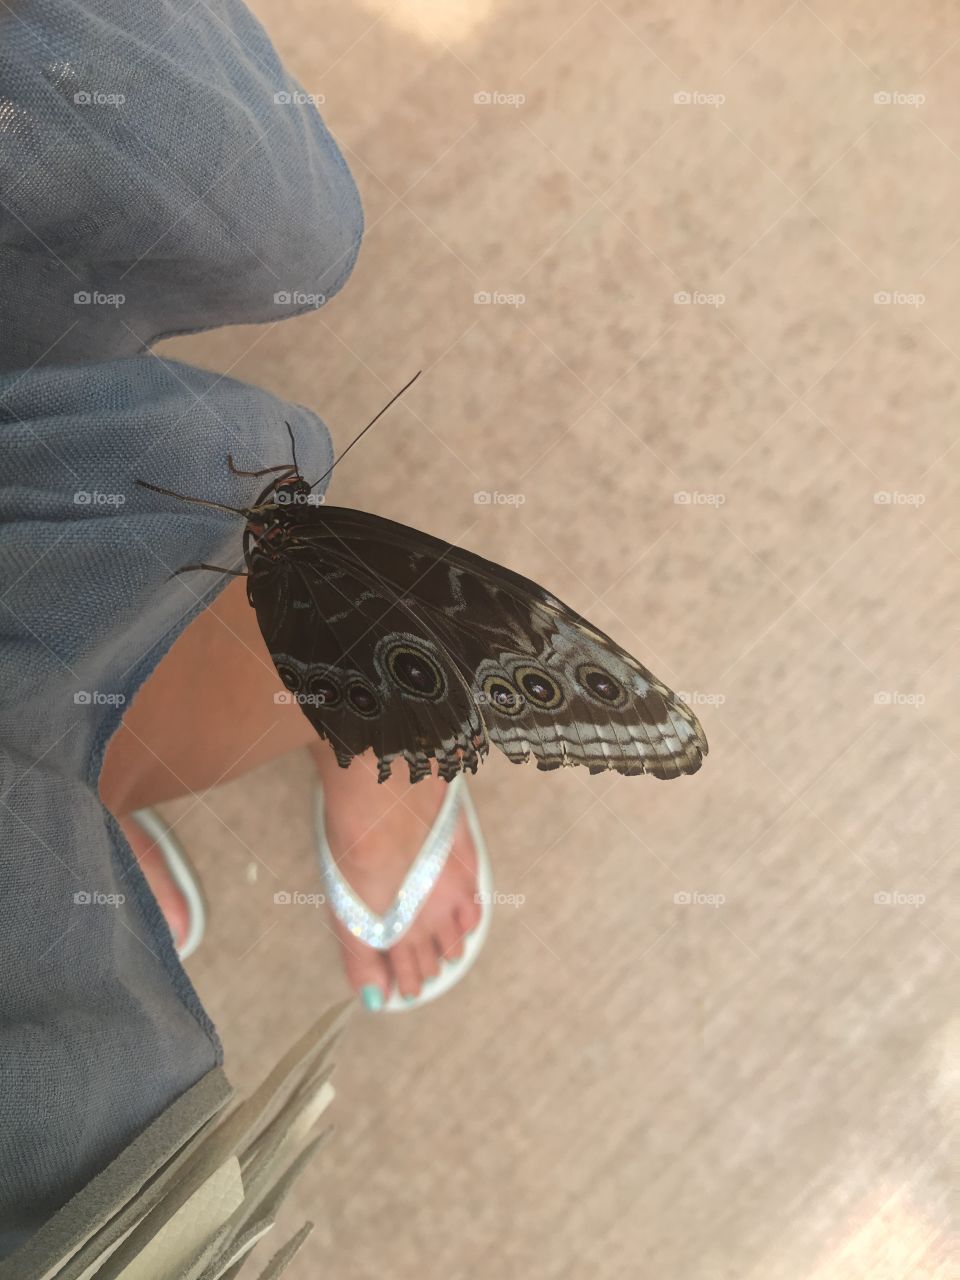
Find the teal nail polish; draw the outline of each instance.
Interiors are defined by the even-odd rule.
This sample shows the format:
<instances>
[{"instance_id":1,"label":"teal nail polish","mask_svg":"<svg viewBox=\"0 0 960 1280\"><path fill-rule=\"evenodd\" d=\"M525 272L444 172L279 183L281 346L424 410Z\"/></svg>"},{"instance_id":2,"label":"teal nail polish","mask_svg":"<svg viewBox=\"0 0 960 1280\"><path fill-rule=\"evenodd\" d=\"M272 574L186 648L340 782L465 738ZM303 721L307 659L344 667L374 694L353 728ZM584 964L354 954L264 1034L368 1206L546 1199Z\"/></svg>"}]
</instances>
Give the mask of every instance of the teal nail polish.
<instances>
[{"instance_id":1,"label":"teal nail polish","mask_svg":"<svg viewBox=\"0 0 960 1280\"><path fill-rule=\"evenodd\" d=\"M361 991L361 999L364 1006L368 1011L374 1012L378 1011L383 1007L384 1001L383 995L379 987L375 985L365 985Z\"/></svg>"},{"instance_id":2,"label":"teal nail polish","mask_svg":"<svg viewBox=\"0 0 960 1280\"><path fill-rule=\"evenodd\" d=\"M412 995L407 995L403 997L406 1004L411 1004L416 1001L417 997Z\"/></svg>"}]
</instances>

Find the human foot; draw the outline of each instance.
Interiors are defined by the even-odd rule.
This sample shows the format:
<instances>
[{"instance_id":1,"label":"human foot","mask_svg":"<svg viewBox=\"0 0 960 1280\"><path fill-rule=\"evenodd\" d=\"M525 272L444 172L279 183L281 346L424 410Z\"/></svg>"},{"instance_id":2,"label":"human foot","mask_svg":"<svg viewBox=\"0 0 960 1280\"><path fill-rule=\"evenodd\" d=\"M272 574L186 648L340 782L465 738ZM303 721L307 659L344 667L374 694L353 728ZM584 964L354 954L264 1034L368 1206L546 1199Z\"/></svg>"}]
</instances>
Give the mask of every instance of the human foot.
<instances>
[{"instance_id":1,"label":"human foot","mask_svg":"<svg viewBox=\"0 0 960 1280\"><path fill-rule=\"evenodd\" d=\"M339 871L358 897L375 913L384 913L392 904L446 797L448 784L430 776L413 786L404 777L393 777L378 785L375 770L363 758L355 759L348 770L341 771L327 745L319 742L313 751L324 788L326 837ZM442 961L457 962L463 959L465 938L480 925L482 910L478 901L477 854L464 809L460 809L451 852L435 884L406 933L388 952L365 945L331 912L333 925L340 942L348 981L369 1010L382 1009L394 988L410 1002L440 973Z\"/></svg>"}]
</instances>

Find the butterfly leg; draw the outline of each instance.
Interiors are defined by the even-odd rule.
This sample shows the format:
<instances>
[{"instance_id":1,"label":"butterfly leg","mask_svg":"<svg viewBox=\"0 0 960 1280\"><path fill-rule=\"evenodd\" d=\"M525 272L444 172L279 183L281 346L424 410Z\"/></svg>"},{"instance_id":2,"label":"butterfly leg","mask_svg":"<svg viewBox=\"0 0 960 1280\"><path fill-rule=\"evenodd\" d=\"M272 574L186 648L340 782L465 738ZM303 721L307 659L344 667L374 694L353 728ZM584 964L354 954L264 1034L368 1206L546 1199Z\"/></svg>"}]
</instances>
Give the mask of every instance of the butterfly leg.
<instances>
[{"instance_id":1,"label":"butterfly leg","mask_svg":"<svg viewBox=\"0 0 960 1280\"><path fill-rule=\"evenodd\" d=\"M287 472L294 475L297 469L289 463L278 466L268 467L258 470L244 470L236 467L231 453L227 453L227 466L231 474L241 477L260 477L267 474L282 472Z\"/></svg>"},{"instance_id":2,"label":"butterfly leg","mask_svg":"<svg viewBox=\"0 0 960 1280\"><path fill-rule=\"evenodd\" d=\"M135 479L134 484L160 494L175 498L179 500L209 507L215 509L223 510L238 515L246 516L247 512L243 509L213 501L179 493L173 490L139 479Z\"/></svg>"}]
</instances>

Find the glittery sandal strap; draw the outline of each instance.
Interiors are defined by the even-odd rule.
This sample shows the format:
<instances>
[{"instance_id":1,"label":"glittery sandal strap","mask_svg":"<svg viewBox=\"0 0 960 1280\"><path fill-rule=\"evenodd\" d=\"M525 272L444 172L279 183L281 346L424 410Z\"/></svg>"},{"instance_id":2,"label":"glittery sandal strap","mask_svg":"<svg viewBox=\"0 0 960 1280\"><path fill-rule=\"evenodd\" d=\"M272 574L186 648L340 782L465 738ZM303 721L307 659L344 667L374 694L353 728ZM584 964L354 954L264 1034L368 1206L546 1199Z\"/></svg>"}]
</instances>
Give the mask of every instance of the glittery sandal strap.
<instances>
[{"instance_id":1,"label":"glittery sandal strap","mask_svg":"<svg viewBox=\"0 0 960 1280\"><path fill-rule=\"evenodd\" d=\"M316 794L316 822L321 868L331 909L352 935L376 950L389 950L405 935L440 876L453 846L455 832L462 805L463 774L448 783L446 795L429 834L411 866L392 904L383 915L377 915L357 895L340 872L326 838L324 820L324 801L322 787L318 786Z\"/></svg>"}]
</instances>

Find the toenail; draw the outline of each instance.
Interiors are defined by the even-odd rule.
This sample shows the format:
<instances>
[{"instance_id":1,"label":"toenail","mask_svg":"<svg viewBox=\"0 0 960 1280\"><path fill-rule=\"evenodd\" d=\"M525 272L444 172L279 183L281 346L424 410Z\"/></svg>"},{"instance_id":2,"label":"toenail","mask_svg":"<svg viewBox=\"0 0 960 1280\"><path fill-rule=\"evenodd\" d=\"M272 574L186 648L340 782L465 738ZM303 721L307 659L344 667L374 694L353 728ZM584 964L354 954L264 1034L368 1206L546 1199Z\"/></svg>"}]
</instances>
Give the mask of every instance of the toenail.
<instances>
[{"instance_id":1,"label":"toenail","mask_svg":"<svg viewBox=\"0 0 960 1280\"><path fill-rule=\"evenodd\" d=\"M383 995L379 987L375 985L365 985L361 991L361 999L363 1004L366 1009L372 1012L378 1011L383 1007L384 1001Z\"/></svg>"},{"instance_id":2,"label":"toenail","mask_svg":"<svg viewBox=\"0 0 960 1280\"><path fill-rule=\"evenodd\" d=\"M413 995L407 995L403 997L405 1004L411 1004L416 1001L417 997Z\"/></svg>"}]
</instances>

